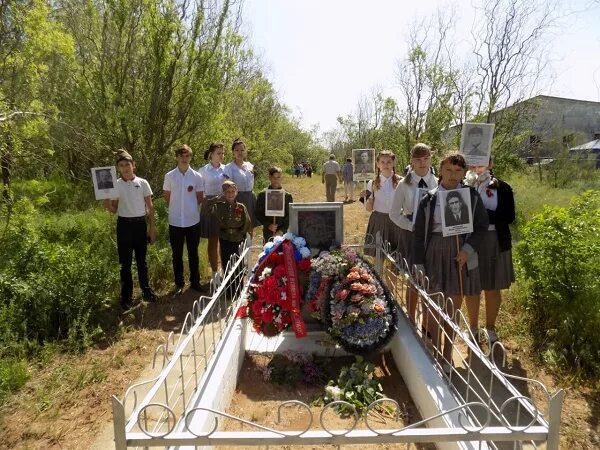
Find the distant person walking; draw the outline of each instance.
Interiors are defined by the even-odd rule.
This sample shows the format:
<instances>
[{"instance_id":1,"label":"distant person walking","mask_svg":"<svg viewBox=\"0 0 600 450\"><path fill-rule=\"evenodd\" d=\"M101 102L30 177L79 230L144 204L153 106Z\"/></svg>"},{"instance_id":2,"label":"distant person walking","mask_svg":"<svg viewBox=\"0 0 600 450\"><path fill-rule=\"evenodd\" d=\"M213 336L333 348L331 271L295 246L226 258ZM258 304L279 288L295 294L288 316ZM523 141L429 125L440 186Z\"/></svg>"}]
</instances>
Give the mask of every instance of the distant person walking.
<instances>
[{"instance_id":1,"label":"distant person walking","mask_svg":"<svg viewBox=\"0 0 600 450\"><path fill-rule=\"evenodd\" d=\"M335 155L331 154L328 161L323 165L322 179L322 183L325 183L326 198L328 202L335 202L335 192L337 187L337 183L340 178L341 169L338 163L335 159Z\"/></svg>"},{"instance_id":2,"label":"distant person walking","mask_svg":"<svg viewBox=\"0 0 600 450\"><path fill-rule=\"evenodd\" d=\"M345 197L344 202L354 202L353 196L354 192L354 182L353 180L354 170L351 158L347 158L342 169L342 177L344 185Z\"/></svg>"},{"instance_id":3,"label":"distant person walking","mask_svg":"<svg viewBox=\"0 0 600 450\"><path fill-rule=\"evenodd\" d=\"M107 210L118 215L116 232L117 236L117 245L120 268L121 294L120 304L124 311L132 306L133 286L131 267L134 253L137 269L139 282L143 298L148 301L156 301L156 296L150 287L146 259L148 242L154 242L156 238L156 229L154 223L154 209L152 201L152 191L147 181L135 175L135 164L130 154L124 150L117 150L116 155L116 164L120 177L116 183L116 198L104 200L104 205Z\"/></svg>"},{"instance_id":4,"label":"distant person walking","mask_svg":"<svg viewBox=\"0 0 600 450\"><path fill-rule=\"evenodd\" d=\"M174 294L178 295L182 293L184 286L183 248L185 243L187 249L190 274L190 288L201 292L200 282L198 246L200 241L200 220L199 205L203 200L203 189L201 176L194 170L190 166L193 153L191 148L184 144L175 151L177 167L166 174L164 178L163 193L168 206L169 238L172 251L172 261L175 285Z\"/></svg>"}]
</instances>

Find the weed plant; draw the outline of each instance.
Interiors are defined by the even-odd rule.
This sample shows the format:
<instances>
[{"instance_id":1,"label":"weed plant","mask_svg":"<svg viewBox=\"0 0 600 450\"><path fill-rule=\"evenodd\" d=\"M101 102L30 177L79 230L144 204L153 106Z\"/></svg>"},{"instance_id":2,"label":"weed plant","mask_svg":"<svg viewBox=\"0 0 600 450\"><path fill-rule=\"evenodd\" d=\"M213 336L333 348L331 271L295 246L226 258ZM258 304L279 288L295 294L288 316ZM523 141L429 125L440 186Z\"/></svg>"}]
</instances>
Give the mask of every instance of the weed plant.
<instances>
[{"instance_id":1,"label":"weed plant","mask_svg":"<svg viewBox=\"0 0 600 450\"><path fill-rule=\"evenodd\" d=\"M586 375L600 376L600 341L597 337L597 331L600 327L600 191L588 191L574 198L568 207L545 207L542 212L532 218L522 229L522 238L517 248L518 265L521 295L516 298L526 312L534 346L540 353L546 363Z\"/></svg>"},{"instance_id":2,"label":"weed plant","mask_svg":"<svg viewBox=\"0 0 600 450\"><path fill-rule=\"evenodd\" d=\"M82 351L117 330L119 318L119 267L116 246L116 218L105 211L95 202L86 209L78 209L84 205L62 197L78 197L77 189L65 182L59 181L32 181L18 184L10 213L4 203L1 210L0 247L3 253L0 262L0 401L10 392L18 389L28 378L27 361L43 358L45 348L58 348L62 351ZM157 208L158 241L148 249L148 259L151 281L170 276L171 256L168 241L167 211L163 200L158 200Z\"/></svg>"}]
</instances>

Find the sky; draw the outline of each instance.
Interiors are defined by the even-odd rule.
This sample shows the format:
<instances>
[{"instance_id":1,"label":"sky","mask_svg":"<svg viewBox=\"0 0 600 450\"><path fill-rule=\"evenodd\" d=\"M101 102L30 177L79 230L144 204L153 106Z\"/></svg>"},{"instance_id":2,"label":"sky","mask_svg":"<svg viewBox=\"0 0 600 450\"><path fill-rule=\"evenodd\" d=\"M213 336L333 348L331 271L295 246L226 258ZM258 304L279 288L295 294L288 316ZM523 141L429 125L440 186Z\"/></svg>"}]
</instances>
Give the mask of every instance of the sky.
<instances>
[{"instance_id":1,"label":"sky","mask_svg":"<svg viewBox=\"0 0 600 450\"><path fill-rule=\"evenodd\" d=\"M414 2L393 0L244 0L242 32L249 37L250 43L264 67L266 75L274 85L281 101L289 107L293 115L300 118L303 126L308 129L317 124L322 132L336 127L336 117L354 113L360 97L369 95L375 89L381 89L385 95L400 98L395 79L398 62L405 56L407 49L406 38L409 25L420 18L431 16L439 8L456 10L456 41L468 48L474 11L470 0L453 2L434 0L421 0ZM549 58L552 63L548 72L555 77L541 94L595 101L600 101L600 2L593 0L569 0L570 9L577 12L563 16L559 28L554 31ZM567 0L560 0L564 8Z\"/></svg>"}]
</instances>

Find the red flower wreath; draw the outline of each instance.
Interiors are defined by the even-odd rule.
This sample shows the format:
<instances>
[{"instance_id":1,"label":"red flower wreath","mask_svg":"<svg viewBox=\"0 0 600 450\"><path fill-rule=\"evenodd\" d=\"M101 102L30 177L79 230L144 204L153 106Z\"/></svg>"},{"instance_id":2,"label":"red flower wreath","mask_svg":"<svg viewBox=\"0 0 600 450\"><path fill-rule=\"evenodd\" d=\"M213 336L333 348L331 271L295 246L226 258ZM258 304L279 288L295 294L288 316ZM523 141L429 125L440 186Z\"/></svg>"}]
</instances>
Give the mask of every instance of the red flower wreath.
<instances>
[{"instance_id":1,"label":"red flower wreath","mask_svg":"<svg viewBox=\"0 0 600 450\"><path fill-rule=\"evenodd\" d=\"M302 283L298 283L298 275L305 276L311 269L310 256L296 261L298 252L291 240L287 239L277 242L268 255L256 265L248 290L246 312L252 321L254 329L259 333L269 336L274 336L292 325L298 338L306 334L305 326L300 313L300 302L302 298Z\"/></svg>"}]
</instances>

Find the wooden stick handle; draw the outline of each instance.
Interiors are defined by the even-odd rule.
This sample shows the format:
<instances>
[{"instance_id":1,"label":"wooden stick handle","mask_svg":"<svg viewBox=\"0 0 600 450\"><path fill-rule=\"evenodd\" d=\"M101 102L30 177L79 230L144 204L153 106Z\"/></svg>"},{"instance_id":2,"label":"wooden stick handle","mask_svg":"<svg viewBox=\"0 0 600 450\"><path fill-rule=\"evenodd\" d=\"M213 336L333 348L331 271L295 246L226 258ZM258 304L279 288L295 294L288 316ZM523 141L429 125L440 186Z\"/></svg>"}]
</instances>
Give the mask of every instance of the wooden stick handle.
<instances>
[{"instance_id":1,"label":"wooden stick handle","mask_svg":"<svg viewBox=\"0 0 600 450\"><path fill-rule=\"evenodd\" d=\"M462 268L459 261L457 261L458 267L459 284L461 300L464 295L463 290L462 269ZM455 235L457 248L457 256L460 251L460 248L458 235Z\"/></svg>"}]
</instances>

